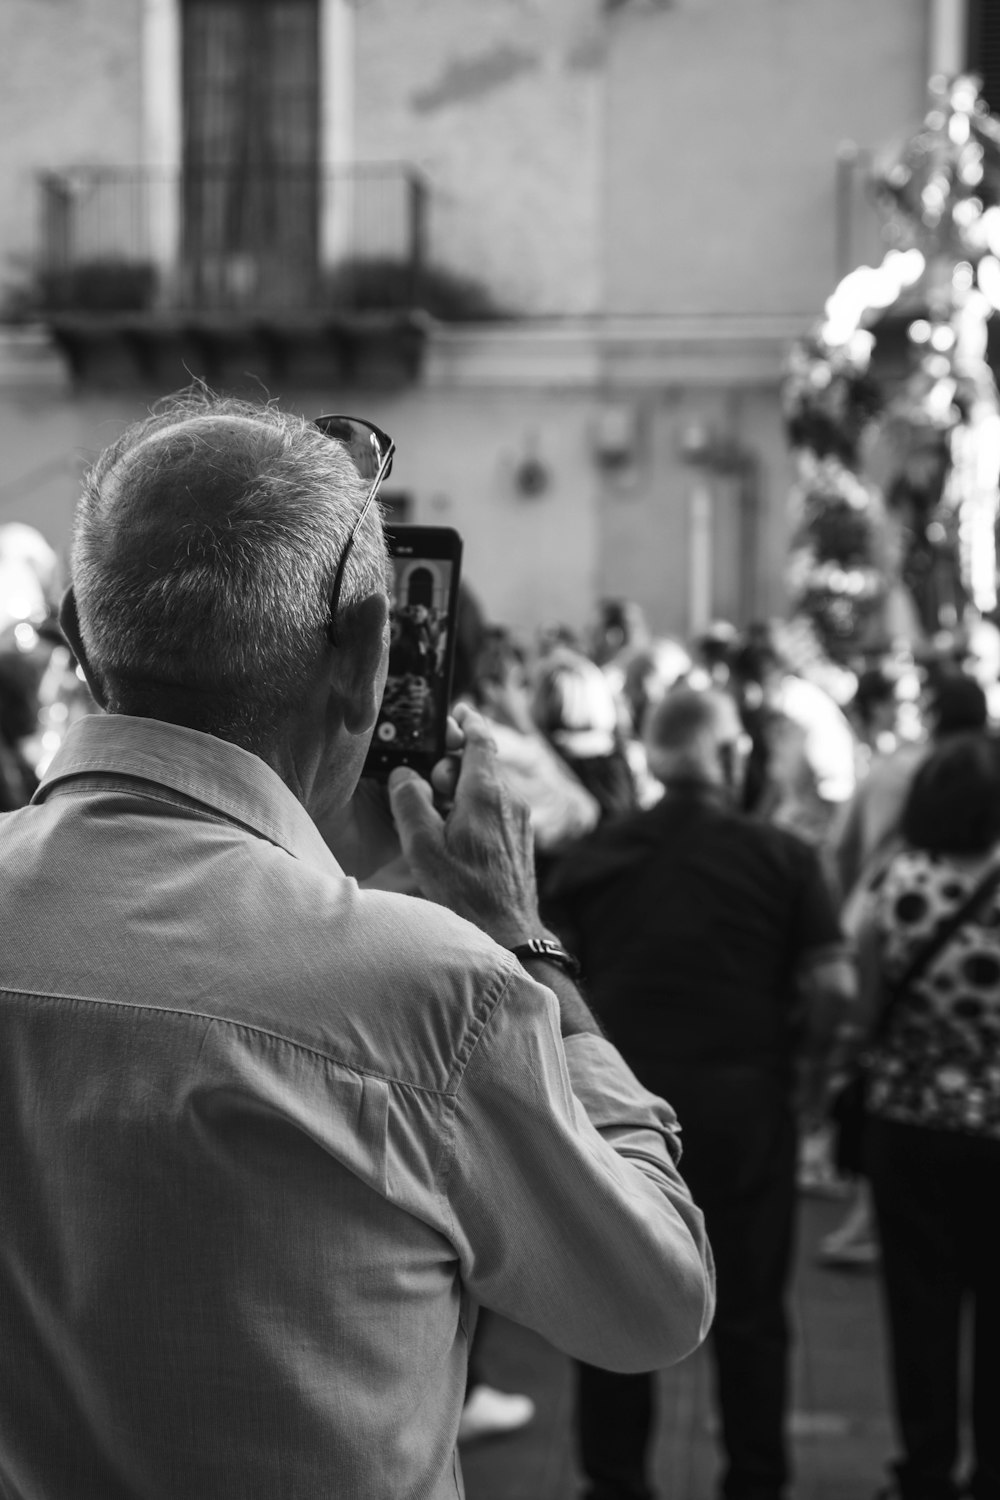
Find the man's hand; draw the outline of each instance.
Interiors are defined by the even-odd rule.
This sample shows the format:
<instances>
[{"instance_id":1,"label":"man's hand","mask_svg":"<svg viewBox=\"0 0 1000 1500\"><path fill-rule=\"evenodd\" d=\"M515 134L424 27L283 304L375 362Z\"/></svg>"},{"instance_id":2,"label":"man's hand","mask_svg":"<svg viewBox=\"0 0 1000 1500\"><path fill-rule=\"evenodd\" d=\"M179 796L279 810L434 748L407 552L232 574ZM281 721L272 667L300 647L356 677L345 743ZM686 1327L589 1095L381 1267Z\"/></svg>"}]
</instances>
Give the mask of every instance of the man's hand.
<instances>
[{"instance_id":1,"label":"man's hand","mask_svg":"<svg viewBox=\"0 0 1000 1500\"><path fill-rule=\"evenodd\" d=\"M512 796L496 770L496 748L483 717L465 705L458 705L454 716L453 747L464 741L460 761L452 757L436 766L430 784L409 768L396 769L389 778L390 803L402 846L423 894L476 924L504 946L512 947L543 931L538 913L531 826L528 806ZM444 817L434 805L434 794L452 806Z\"/></svg>"}]
</instances>

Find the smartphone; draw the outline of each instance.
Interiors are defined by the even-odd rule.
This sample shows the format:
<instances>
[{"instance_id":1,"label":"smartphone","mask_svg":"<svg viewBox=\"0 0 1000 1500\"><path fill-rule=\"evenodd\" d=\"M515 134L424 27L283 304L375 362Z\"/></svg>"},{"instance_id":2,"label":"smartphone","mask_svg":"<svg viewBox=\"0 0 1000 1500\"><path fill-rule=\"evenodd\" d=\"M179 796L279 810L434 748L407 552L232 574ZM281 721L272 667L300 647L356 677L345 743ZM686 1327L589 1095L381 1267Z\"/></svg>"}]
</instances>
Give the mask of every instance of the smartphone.
<instances>
[{"instance_id":1,"label":"smartphone","mask_svg":"<svg viewBox=\"0 0 1000 1500\"><path fill-rule=\"evenodd\" d=\"M390 643L387 681L381 709L362 774L384 781L395 766L409 766L426 776L445 753L446 720L450 708L462 542L453 528L390 523L385 528L391 562L390 597Z\"/></svg>"}]
</instances>

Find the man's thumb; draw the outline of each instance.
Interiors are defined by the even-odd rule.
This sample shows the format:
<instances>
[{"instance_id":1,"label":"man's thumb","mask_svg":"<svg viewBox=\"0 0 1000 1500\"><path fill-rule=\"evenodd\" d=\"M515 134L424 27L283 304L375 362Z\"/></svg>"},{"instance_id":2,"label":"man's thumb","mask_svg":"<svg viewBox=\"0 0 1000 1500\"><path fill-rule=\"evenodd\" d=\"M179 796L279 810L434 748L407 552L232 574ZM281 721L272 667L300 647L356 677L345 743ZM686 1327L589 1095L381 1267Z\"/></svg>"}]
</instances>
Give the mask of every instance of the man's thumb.
<instances>
[{"instance_id":1,"label":"man's thumb","mask_svg":"<svg viewBox=\"0 0 1000 1500\"><path fill-rule=\"evenodd\" d=\"M429 783L411 768L399 767L390 774L388 785L390 806L404 852L409 854L422 843L432 842L436 845L440 843L443 821L433 805L433 791Z\"/></svg>"}]
</instances>

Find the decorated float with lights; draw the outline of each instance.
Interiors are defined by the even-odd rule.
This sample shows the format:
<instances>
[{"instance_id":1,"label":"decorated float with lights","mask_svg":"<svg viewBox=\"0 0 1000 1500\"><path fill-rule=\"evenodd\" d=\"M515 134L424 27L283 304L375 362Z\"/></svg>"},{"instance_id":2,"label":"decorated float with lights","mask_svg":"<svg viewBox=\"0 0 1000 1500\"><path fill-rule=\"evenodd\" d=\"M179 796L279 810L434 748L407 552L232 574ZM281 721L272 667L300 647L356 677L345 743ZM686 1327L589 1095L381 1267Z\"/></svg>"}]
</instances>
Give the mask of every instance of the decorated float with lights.
<instances>
[{"instance_id":1,"label":"decorated float with lights","mask_svg":"<svg viewBox=\"0 0 1000 1500\"><path fill-rule=\"evenodd\" d=\"M1000 403L989 357L990 319L1000 307L1000 127L979 97L976 79L932 79L930 108L920 129L876 158L869 186L884 217L885 255L879 265L855 267L834 289L818 326L791 350L783 395L786 430L796 463L787 579L793 613L832 661L850 662L903 645L918 651L997 612L997 526L1000 471Z\"/></svg>"}]
</instances>

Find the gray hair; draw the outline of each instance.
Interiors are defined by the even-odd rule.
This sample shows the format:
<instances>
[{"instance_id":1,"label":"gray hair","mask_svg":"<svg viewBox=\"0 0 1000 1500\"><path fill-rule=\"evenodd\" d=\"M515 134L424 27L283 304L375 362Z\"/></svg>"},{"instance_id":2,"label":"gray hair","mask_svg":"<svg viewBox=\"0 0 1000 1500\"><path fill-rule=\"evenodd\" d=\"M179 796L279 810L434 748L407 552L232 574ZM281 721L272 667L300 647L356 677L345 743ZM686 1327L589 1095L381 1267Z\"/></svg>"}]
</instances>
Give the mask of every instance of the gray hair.
<instances>
[{"instance_id":1,"label":"gray hair","mask_svg":"<svg viewBox=\"0 0 1000 1500\"><path fill-rule=\"evenodd\" d=\"M327 642L330 598L336 568L368 489L344 447L301 416L200 390L167 399L101 453L86 477L75 521L72 573L83 644L112 711L172 719L256 749L273 737L284 716L301 702ZM363 598L386 589L387 555L376 505L355 539L343 580L339 619Z\"/></svg>"}]
</instances>

